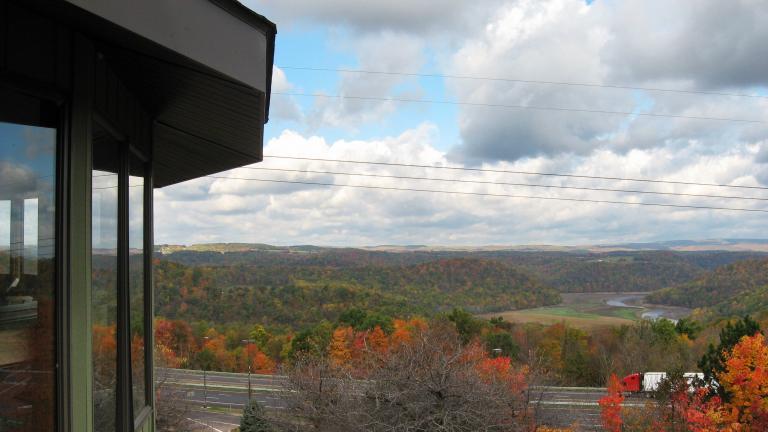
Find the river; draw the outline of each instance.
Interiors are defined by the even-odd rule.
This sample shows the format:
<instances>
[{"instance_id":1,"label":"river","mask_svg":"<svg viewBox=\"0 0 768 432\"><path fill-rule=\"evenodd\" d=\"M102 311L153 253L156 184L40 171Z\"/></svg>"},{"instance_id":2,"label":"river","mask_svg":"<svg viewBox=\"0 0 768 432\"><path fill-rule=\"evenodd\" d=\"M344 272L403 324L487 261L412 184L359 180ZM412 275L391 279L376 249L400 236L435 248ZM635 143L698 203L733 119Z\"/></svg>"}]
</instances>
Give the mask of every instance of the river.
<instances>
[{"instance_id":1,"label":"river","mask_svg":"<svg viewBox=\"0 0 768 432\"><path fill-rule=\"evenodd\" d=\"M692 311L691 309L679 307L650 304L644 302L647 293L612 293L610 298L606 298L605 303L610 306L619 307L641 309L641 317L645 319L654 319L665 318L675 322L679 319L689 315Z\"/></svg>"}]
</instances>

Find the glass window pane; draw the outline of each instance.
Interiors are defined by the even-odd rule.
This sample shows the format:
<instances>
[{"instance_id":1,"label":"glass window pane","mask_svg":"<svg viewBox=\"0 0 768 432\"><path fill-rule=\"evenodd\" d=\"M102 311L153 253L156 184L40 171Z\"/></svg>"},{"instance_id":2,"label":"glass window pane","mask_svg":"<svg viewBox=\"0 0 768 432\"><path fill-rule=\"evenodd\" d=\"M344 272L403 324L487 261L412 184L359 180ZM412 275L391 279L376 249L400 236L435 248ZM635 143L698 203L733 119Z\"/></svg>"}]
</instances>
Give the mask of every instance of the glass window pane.
<instances>
[{"instance_id":1,"label":"glass window pane","mask_svg":"<svg viewBox=\"0 0 768 432\"><path fill-rule=\"evenodd\" d=\"M145 380L144 327L145 312L144 307L144 292L145 280L144 257L144 174L143 163L136 158L132 158L130 163L131 171L128 182L129 194L129 292L130 298L131 356L134 414L137 415L146 404Z\"/></svg>"},{"instance_id":2,"label":"glass window pane","mask_svg":"<svg viewBox=\"0 0 768 432\"><path fill-rule=\"evenodd\" d=\"M117 163L119 159L119 143L97 127L94 134L93 147L92 198L92 292L93 360L94 376L93 380L94 430L98 432L115 431L117 373L116 325L117 317L117 244L118 186Z\"/></svg>"},{"instance_id":3,"label":"glass window pane","mask_svg":"<svg viewBox=\"0 0 768 432\"><path fill-rule=\"evenodd\" d=\"M24 274L37 275L38 241L48 240L39 238L38 225L38 198L24 199L23 239L24 246L23 253L24 260L23 267Z\"/></svg>"},{"instance_id":4,"label":"glass window pane","mask_svg":"<svg viewBox=\"0 0 768 432\"><path fill-rule=\"evenodd\" d=\"M54 429L55 397L55 333L55 234L56 129L43 127L0 122L0 431L49 431Z\"/></svg>"},{"instance_id":5,"label":"glass window pane","mask_svg":"<svg viewBox=\"0 0 768 432\"><path fill-rule=\"evenodd\" d=\"M11 225L10 200L0 200L0 275L6 275L10 274L10 245L10 227ZM0 189L0 195L3 193Z\"/></svg>"}]
</instances>

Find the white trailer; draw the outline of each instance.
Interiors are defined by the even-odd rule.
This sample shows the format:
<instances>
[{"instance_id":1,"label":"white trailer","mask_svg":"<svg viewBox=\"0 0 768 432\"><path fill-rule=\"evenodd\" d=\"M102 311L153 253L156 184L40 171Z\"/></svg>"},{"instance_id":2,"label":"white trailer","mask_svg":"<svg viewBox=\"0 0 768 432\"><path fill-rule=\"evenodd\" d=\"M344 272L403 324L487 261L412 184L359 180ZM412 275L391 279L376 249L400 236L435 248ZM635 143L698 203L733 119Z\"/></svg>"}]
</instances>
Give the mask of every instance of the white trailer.
<instances>
[{"instance_id":1,"label":"white trailer","mask_svg":"<svg viewBox=\"0 0 768 432\"><path fill-rule=\"evenodd\" d=\"M665 372L647 372L641 375L643 378L642 383L642 392L652 392L657 390L662 380L666 379L667 375ZM701 373L687 372L683 376L689 387L690 392L694 392L694 383L698 380L703 380L705 374Z\"/></svg>"},{"instance_id":2,"label":"white trailer","mask_svg":"<svg viewBox=\"0 0 768 432\"><path fill-rule=\"evenodd\" d=\"M666 377L666 372L647 372L642 375L642 392L652 392L658 390L659 385Z\"/></svg>"}]
</instances>

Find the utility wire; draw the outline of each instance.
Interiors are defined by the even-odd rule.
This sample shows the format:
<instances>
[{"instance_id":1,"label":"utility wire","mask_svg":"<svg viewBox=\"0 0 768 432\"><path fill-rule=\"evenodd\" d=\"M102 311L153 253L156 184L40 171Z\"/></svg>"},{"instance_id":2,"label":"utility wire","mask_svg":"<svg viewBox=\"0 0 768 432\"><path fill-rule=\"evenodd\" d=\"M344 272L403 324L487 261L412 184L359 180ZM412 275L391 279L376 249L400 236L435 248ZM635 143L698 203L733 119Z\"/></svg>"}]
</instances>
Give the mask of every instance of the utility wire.
<instances>
[{"instance_id":1,"label":"utility wire","mask_svg":"<svg viewBox=\"0 0 768 432\"><path fill-rule=\"evenodd\" d=\"M101 190L118 188L117 184L112 186L94 187L91 188L94 190ZM143 184L138 184L134 185L129 185L128 188L142 187L145 185Z\"/></svg>"},{"instance_id":2,"label":"utility wire","mask_svg":"<svg viewBox=\"0 0 768 432\"><path fill-rule=\"evenodd\" d=\"M331 175L337 175L382 178L450 182L472 184L481 184L507 186L519 186L526 187L592 191L646 194L670 196L727 199L764 201L768 201L768 198L740 196L721 195L655 191L624 189L568 186L522 183L456 179L424 177L360 173L292 169L259 167L241 167L245 169L264 171L291 172Z\"/></svg>"},{"instance_id":3,"label":"utility wire","mask_svg":"<svg viewBox=\"0 0 768 432\"><path fill-rule=\"evenodd\" d=\"M570 178L638 182L660 184L669 184L745 189L768 190L768 187L758 186L734 185L666 180L662 180L642 178L628 178L604 176L598 176L556 173L510 170L442 166L411 164L387 162L364 161L320 158L301 157L274 155L265 155L264 159L280 159L313 161L370 165L437 169L442 169L460 171L497 173L529 175Z\"/></svg>"},{"instance_id":4,"label":"utility wire","mask_svg":"<svg viewBox=\"0 0 768 432\"><path fill-rule=\"evenodd\" d=\"M416 73L384 71L335 68L305 67L296 66L277 66L281 69L326 72L335 72L380 75L439 78L505 82L531 84L554 85L597 88L636 90L654 92L676 93L753 98L761 98L768 99L768 96L753 94L708 91L677 89L634 86L627 86L611 84L583 83L575 82L553 81L492 77L460 75L428 73Z\"/></svg>"},{"instance_id":5,"label":"utility wire","mask_svg":"<svg viewBox=\"0 0 768 432\"><path fill-rule=\"evenodd\" d=\"M493 193L427 189L389 187L383 186L357 185L346 185L331 183L266 179L254 178L246 178L215 176L209 174L208 178L276 183L309 185L365 189L399 191L463 195L513 198L579 202L647 206L679 208L694 209L735 211L768 213L767 209L757 209L722 207L690 205L621 201L588 199L577 198L549 197L529 195L501 194Z\"/></svg>"},{"instance_id":6,"label":"utility wire","mask_svg":"<svg viewBox=\"0 0 768 432\"><path fill-rule=\"evenodd\" d=\"M577 112L595 114L624 115L632 115L659 118L673 118L693 120L714 121L744 123L756 123L756 124L767 123L763 120L698 116L692 116L643 112L619 111L590 109L570 108L528 105L478 103L459 101L424 99L401 98L391 97L381 97L350 95L290 92L272 92L271 95L310 97L316 97L359 100L433 104L458 105L480 107L515 109L568 112Z\"/></svg>"}]
</instances>

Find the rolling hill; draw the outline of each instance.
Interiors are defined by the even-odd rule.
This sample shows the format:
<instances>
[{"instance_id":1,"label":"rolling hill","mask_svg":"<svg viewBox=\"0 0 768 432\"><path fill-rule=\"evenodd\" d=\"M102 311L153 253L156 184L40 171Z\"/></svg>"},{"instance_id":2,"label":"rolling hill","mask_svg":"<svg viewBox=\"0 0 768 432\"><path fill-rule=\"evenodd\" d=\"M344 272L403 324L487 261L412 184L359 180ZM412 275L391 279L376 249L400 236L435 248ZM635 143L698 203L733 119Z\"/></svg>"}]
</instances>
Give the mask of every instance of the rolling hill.
<instances>
[{"instance_id":1,"label":"rolling hill","mask_svg":"<svg viewBox=\"0 0 768 432\"><path fill-rule=\"evenodd\" d=\"M741 316L747 314L759 315L768 313L768 259L752 259L737 262L720 267L690 282L657 291L648 296L647 301L657 303L683 306L702 309L697 314L705 318L712 318Z\"/></svg>"},{"instance_id":2,"label":"rolling hill","mask_svg":"<svg viewBox=\"0 0 768 432\"><path fill-rule=\"evenodd\" d=\"M443 259L419 264L338 268L326 266L268 266L246 265L216 266L189 266L161 259L155 266L155 301L157 314L169 318L226 323L258 320L265 324L299 327L316 323L323 319L334 320L345 310L356 307L397 316L415 314L427 316L456 307L479 313L555 304L560 301L559 293L523 271L496 260L460 259Z\"/></svg>"},{"instance_id":3,"label":"rolling hill","mask_svg":"<svg viewBox=\"0 0 768 432\"><path fill-rule=\"evenodd\" d=\"M398 267L452 259L475 259L499 261L529 273L545 284L564 292L614 292L652 291L692 280L719 266L750 258L766 257L765 253L753 251L695 251L683 252L668 250L627 250L600 252L577 250L568 251L479 248L460 250L450 250L443 248L429 249L419 246L401 248L396 251L391 247L381 248L387 250L348 248L332 248L312 246L296 246L286 247L257 244L213 244L188 246L157 246L157 258L189 266L219 266L278 267L287 266L295 268L322 267L338 269L351 269L367 267Z\"/></svg>"}]
</instances>

